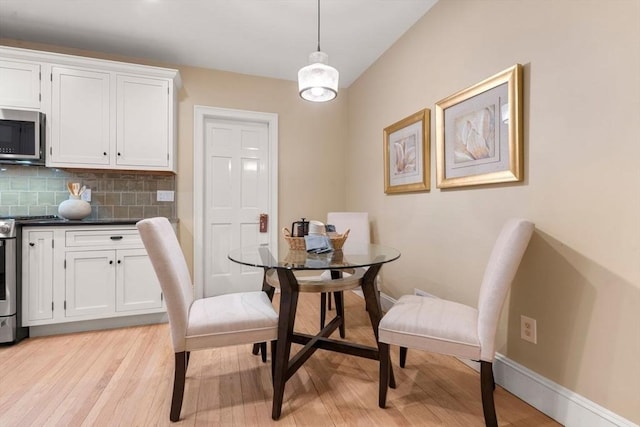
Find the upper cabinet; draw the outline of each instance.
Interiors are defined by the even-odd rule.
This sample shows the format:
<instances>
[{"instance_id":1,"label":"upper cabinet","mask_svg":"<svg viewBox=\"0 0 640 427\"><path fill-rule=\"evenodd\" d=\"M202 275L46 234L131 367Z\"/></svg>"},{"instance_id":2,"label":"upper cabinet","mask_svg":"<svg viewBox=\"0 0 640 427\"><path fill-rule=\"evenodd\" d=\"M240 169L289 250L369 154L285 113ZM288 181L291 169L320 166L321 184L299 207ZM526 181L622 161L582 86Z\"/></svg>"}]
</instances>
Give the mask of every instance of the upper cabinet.
<instances>
[{"instance_id":1,"label":"upper cabinet","mask_svg":"<svg viewBox=\"0 0 640 427\"><path fill-rule=\"evenodd\" d=\"M79 165L93 167L111 167L110 148L112 136L112 123L110 93L110 73L100 72L54 66L51 69L51 108L49 116L50 132L47 164L52 166L71 167Z\"/></svg>"},{"instance_id":2,"label":"upper cabinet","mask_svg":"<svg viewBox=\"0 0 640 427\"><path fill-rule=\"evenodd\" d=\"M20 61L14 60L5 60L0 57L0 107L26 109L40 109L41 78L40 77L40 64L35 62Z\"/></svg>"},{"instance_id":3,"label":"upper cabinet","mask_svg":"<svg viewBox=\"0 0 640 427\"><path fill-rule=\"evenodd\" d=\"M180 83L179 74L176 70L11 48L0 47L0 107L37 109L46 115L47 151L46 165L50 167L131 170L168 171L176 173L176 93ZM37 105L31 100L31 107L17 104L14 100L25 96L26 90L21 88L26 87L28 64L37 66L31 74L38 77ZM19 69L15 64L25 64Z\"/></svg>"},{"instance_id":4,"label":"upper cabinet","mask_svg":"<svg viewBox=\"0 0 640 427\"><path fill-rule=\"evenodd\" d=\"M172 128L169 114L170 110L170 93L169 82L165 80L140 77L118 74L116 78L116 109L117 113L116 122L116 163L120 166L133 168L143 166L165 168L169 166L170 159L173 155L170 135Z\"/></svg>"}]
</instances>

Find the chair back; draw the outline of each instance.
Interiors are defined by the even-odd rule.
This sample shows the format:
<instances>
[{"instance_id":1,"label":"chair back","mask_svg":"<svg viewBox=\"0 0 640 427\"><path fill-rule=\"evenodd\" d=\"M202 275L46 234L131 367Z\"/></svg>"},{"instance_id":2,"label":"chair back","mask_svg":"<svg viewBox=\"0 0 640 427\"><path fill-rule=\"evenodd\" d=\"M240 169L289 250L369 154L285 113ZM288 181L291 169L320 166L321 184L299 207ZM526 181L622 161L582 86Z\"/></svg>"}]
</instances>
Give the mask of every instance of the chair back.
<instances>
[{"instance_id":1,"label":"chair back","mask_svg":"<svg viewBox=\"0 0 640 427\"><path fill-rule=\"evenodd\" d=\"M188 267L174 230L167 218L161 217L140 220L136 225L161 286L167 308L171 330L173 347L175 352L185 351L187 325L190 306L193 301L193 292L192 283Z\"/></svg>"},{"instance_id":2,"label":"chair back","mask_svg":"<svg viewBox=\"0 0 640 427\"><path fill-rule=\"evenodd\" d=\"M495 354L495 338L500 315L507 294L532 235L534 228L534 223L521 219L510 219L503 227L492 250L484 275L479 294L478 309L478 334L481 346L481 355L480 359L489 362L493 361Z\"/></svg>"},{"instance_id":3,"label":"chair back","mask_svg":"<svg viewBox=\"0 0 640 427\"><path fill-rule=\"evenodd\" d=\"M356 254L366 252L367 245L370 243L370 232L369 217L367 212L329 212L327 215L327 224L333 224L336 228L336 232L343 233L348 229L350 230L349 235L343 246L342 250L346 254Z\"/></svg>"}]
</instances>

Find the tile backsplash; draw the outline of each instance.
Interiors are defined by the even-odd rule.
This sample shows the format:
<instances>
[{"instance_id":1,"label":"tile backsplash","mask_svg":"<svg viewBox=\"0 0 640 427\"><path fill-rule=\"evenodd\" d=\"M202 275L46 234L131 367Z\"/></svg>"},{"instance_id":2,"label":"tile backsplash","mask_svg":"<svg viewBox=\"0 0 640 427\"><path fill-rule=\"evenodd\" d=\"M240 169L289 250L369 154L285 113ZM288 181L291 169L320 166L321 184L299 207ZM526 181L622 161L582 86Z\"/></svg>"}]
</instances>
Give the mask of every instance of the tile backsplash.
<instances>
[{"instance_id":1,"label":"tile backsplash","mask_svg":"<svg viewBox=\"0 0 640 427\"><path fill-rule=\"evenodd\" d=\"M90 219L133 219L157 216L176 218L176 202L156 201L157 190L175 191L175 175L171 174L136 171L113 171L64 169L29 166L0 165L0 216L39 215L58 215L58 204L69 198L66 182L77 182L91 189L91 211Z\"/></svg>"}]
</instances>

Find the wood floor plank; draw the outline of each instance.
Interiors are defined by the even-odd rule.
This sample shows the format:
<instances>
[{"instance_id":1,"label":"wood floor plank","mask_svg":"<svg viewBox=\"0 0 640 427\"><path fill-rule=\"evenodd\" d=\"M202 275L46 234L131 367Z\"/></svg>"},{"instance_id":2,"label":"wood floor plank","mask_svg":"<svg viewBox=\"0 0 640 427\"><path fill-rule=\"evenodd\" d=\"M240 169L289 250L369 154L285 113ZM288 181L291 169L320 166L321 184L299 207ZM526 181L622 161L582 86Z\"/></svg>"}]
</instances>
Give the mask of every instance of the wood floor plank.
<instances>
[{"instance_id":1,"label":"wood floor plank","mask_svg":"<svg viewBox=\"0 0 640 427\"><path fill-rule=\"evenodd\" d=\"M272 387L270 361L263 363L260 357L251 354L251 346L247 345L192 352L187 374L181 419L177 424L168 421L173 383L174 358L168 325L161 324L112 330L26 339L17 345L0 347L0 425L4 427L41 426L200 426L211 425L234 426L397 426L412 425L435 426L483 426L483 420L478 373L455 358L410 350L405 370L398 367L398 349L392 347L392 362L398 387L389 390L386 409L378 409L378 362L370 360L319 350L286 383L281 419L276 421L271 420ZM495 393L496 409L500 426L524 427L560 425L498 386ZM345 292L346 339L370 346L375 344L369 319L360 296ZM303 294L300 298L295 327L297 331L313 334L319 330L319 295ZM293 344L292 355L302 347ZM335 308L328 313L328 319L335 314ZM337 330L331 338L339 339Z\"/></svg>"}]
</instances>

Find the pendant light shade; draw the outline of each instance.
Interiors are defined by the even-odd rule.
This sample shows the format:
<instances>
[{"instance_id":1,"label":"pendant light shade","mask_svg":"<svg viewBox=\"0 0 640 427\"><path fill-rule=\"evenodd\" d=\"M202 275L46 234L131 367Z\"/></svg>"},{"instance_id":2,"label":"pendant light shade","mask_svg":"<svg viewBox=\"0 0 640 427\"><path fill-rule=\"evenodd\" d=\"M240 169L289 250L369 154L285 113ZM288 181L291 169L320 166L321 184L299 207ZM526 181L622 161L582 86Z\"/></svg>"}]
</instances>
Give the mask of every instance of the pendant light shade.
<instances>
[{"instance_id":1,"label":"pendant light shade","mask_svg":"<svg viewBox=\"0 0 640 427\"><path fill-rule=\"evenodd\" d=\"M316 52L312 52L309 56L309 64L299 70L298 75L299 94L303 99L314 102L325 102L334 99L338 94L339 75L338 71L334 68L328 65L328 55L320 50L320 0L318 0L318 46Z\"/></svg>"},{"instance_id":2,"label":"pendant light shade","mask_svg":"<svg viewBox=\"0 0 640 427\"><path fill-rule=\"evenodd\" d=\"M303 99L314 102L323 102L332 100L337 96L339 79L339 74L336 69L328 65L328 55L320 50L309 54L309 61L310 65L301 68L298 73L299 93Z\"/></svg>"}]
</instances>

